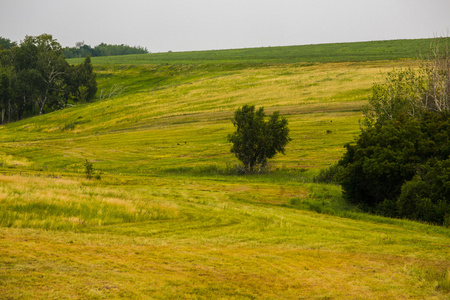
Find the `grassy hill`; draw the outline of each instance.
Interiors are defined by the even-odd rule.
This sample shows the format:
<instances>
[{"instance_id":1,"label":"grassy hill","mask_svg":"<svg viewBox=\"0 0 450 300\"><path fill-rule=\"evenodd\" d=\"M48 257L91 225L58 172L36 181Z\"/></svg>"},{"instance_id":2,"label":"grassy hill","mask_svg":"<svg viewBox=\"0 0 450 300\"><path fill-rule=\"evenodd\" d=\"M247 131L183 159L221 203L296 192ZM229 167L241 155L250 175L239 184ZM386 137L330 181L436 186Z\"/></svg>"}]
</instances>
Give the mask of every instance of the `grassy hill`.
<instances>
[{"instance_id":1,"label":"grassy hill","mask_svg":"<svg viewBox=\"0 0 450 300\"><path fill-rule=\"evenodd\" d=\"M228 64L230 63L246 65L255 64L318 63L341 62L350 62L412 59L426 57L430 52L430 46L440 41L445 41L444 37L439 39L420 39L379 41L309 45L274 47L203 51L196 51L156 53L136 55L101 57L92 58L94 63L103 65L130 64L136 65L145 64ZM84 59L71 59L75 63L80 62Z\"/></svg>"},{"instance_id":2,"label":"grassy hill","mask_svg":"<svg viewBox=\"0 0 450 300\"><path fill-rule=\"evenodd\" d=\"M161 54L93 59L97 73L101 100L0 127L0 294L7 298L198 298L254 299L259 298L377 299L422 298L447 299L450 291L450 229L431 225L368 215L345 203L338 186L312 183L312 176L341 157L344 144L353 140L359 132L360 107L365 104L372 85L394 68L415 67L418 63L399 53L431 42L427 40L344 44L313 46ZM234 110L246 103L264 106L269 113L277 109L289 119L292 139L285 154L271 160L271 172L252 176L235 174L234 167L238 162L230 153L226 135L234 130L230 121ZM102 178L87 180L84 174L86 158ZM376 53L377 46L395 45L395 58L384 50ZM370 45L372 51L351 60ZM319 54L330 53L328 46L337 49L328 58ZM303 60L298 55L309 52Z\"/></svg>"}]
</instances>

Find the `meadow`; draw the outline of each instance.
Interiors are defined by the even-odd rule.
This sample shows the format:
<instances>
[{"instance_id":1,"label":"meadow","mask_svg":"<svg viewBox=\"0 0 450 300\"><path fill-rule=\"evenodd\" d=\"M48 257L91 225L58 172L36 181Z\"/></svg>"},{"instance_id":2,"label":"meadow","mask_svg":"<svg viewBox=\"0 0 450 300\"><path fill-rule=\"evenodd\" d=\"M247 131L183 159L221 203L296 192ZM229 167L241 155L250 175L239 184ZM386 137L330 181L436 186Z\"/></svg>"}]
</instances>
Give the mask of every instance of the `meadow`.
<instances>
[{"instance_id":1,"label":"meadow","mask_svg":"<svg viewBox=\"0 0 450 300\"><path fill-rule=\"evenodd\" d=\"M312 179L319 170L336 162L344 152L343 144L354 141L360 130L361 107L366 104L373 83L382 81L386 73L396 68L416 67L420 63L413 59L430 44L431 40L416 40L281 47L185 53L169 53L92 58L99 85L99 100L0 127L0 298L64 298L101 299L105 298L204 299L448 299L450 291L450 230L444 227L365 214L343 201L340 186L314 183ZM233 131L231 120L234 110L245 104L263 105L267 113L277 110L288 118L292 140L285 153L270 160L270 171L256 175L239 175L226 136ZM86 179L84 162L92 162L97 179Z\"/></svg>"}]
</instances>

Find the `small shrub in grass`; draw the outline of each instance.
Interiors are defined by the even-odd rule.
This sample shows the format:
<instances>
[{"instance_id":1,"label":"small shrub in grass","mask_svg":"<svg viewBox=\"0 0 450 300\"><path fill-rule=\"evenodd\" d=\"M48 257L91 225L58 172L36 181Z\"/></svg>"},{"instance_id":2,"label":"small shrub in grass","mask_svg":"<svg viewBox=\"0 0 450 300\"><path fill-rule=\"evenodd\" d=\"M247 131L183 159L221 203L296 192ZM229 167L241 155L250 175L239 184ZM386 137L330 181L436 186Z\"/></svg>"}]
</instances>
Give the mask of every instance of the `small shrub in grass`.
<instances>
[{"instance_id":1,"label":"small shrub in grass","mask_svg":"<svg viewBox=\"0 0 450 300\"><path fill-rule=\"evenodd\" d=\"M101 179L101 175L99 173L95 174L96 173L93 167L93 166L92 162L90 162L86 159L84 164L86 177L88 179L96 178L95 179L99 180Z\"/></svg>"},{"instance_id":2,"label":"small shrub in grass","mask_svg":"<svg viewBox=\"0 0 450 300\"><path fill-rule=\"evenodd\" d=\"M94 171L93 168L93 164L86 159L84 164L86 177L88 179L92 179Z\"/></svg>"},{"instance_id":3,"label":"small shrub in grass","mask_svg":"<svg viewBox=\"0 0 450 300\"><path fill-rule=\"evenodd\" d=\"M297 197L293 198L292 197L289 201L289 204L295 206L299 205L301 203L301 199Z\"/></svg>"}]
</instances>

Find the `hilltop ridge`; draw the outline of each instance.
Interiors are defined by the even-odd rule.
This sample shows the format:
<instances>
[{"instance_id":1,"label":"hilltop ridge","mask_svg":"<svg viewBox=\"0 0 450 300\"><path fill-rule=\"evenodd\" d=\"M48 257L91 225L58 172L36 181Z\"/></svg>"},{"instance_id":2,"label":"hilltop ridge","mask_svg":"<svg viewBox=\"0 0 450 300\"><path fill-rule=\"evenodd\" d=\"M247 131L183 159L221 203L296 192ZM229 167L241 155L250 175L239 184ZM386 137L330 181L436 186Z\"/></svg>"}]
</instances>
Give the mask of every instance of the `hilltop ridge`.
<instances>
[{"instance_id":1,"label":"hilltop ridge","mask_svg":"<svg viewBox=\"0 0 450 300\"><path fill-rule=\"evenodd\" d=\"M417 39L338 43L305 45L293 46L281 46L271 47L197 51L155 53L109 57L97 57L93 58L93 63L102 65L129 64L135 65L146 64L206 64L215 63L268 64L291 63L312 63L335 62L352 62L409 59L414 59L427 55L430 51L430 47L435 41L444 39L443 37L438 39ZM81 59L71 59L70 62L75 63L81 62Z\"/></svg>"}]
</instances>

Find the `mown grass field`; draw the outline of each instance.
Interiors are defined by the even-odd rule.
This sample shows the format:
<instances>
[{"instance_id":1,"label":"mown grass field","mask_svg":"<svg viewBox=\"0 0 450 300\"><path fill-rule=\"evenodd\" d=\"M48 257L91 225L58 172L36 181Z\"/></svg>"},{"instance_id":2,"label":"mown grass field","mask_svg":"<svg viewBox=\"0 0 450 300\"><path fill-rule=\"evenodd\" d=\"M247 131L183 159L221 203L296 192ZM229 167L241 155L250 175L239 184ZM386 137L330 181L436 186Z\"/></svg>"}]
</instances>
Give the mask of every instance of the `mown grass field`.
<instances>
[{"instance_id":1,"label":"mown grass field","mask_svg":"<svg viewBox=\"0 0 450 300\"><path fill-rule=\"evenodd\" d=\"M233 51L196 53L192 56L169 62L161 58L163 54L93 59L98 76L101 100L0 127L0 298L74 298L97 299L107 298L256 299L448 299L450 290L450 229L404 220L396 220L368 215L345 203L339 186L312 183L312 176L339 159L344 150L343 145L358 136L362 105L366 103L372 85L394 68L418 66L409 54L394 58L368 50L357 59L300 60L273 53L269 62L264 49L252 49L255 60L232 57ZM230 153L226 135L234 130L230 120L236 108L246 103L264 107L268 113L278 110L289 119L292 141L283 154L272 159L270 172L257 175L235 175L236 160ZM85 179L84 164L87 158L102 179ZM362 45L355 43L352 57L357 57ZM351 54L352 44L346 44L344 50ZM391 42L393 49L402 49L402 45ZM186 53L166 53L180 57Z\"/></svg>"}]
</instances>

